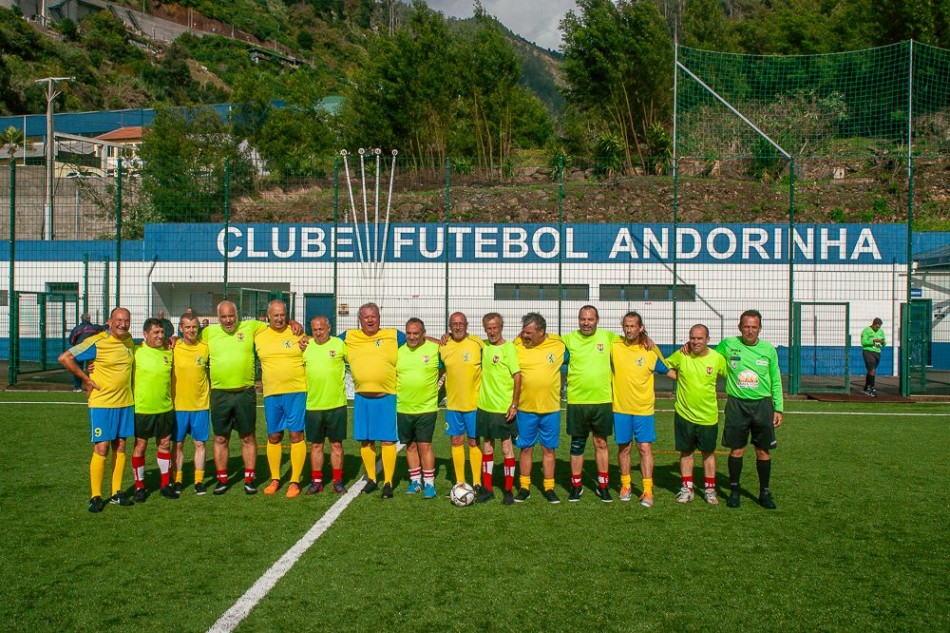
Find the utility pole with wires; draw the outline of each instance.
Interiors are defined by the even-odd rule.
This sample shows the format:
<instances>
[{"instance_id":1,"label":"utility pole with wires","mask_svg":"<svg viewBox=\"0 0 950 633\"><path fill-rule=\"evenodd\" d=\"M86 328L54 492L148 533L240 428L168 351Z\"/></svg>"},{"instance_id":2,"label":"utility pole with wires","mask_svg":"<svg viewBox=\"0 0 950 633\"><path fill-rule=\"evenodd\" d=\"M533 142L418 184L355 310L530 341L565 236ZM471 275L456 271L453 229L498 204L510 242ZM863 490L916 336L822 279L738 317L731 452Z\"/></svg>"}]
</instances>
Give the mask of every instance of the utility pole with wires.
<instances>
[{"instance_id":1,"label":"utility pole with wires","mask_svg":"<svg viewBox=\"0 0 950 633\"><path fill-rule=\"evenodd\" d=\"M60 95L62 91L55 88L57 83L67 81L75 81L75 77L49 77L33 81L35 83L47 83L46 136L45 148L46 160L46 191L45 210L42 240L52 240L54 236L53 211L53 195L55 160L55 149L53 121L53 104L56 97Z\"/></svg>"}]
</instances>

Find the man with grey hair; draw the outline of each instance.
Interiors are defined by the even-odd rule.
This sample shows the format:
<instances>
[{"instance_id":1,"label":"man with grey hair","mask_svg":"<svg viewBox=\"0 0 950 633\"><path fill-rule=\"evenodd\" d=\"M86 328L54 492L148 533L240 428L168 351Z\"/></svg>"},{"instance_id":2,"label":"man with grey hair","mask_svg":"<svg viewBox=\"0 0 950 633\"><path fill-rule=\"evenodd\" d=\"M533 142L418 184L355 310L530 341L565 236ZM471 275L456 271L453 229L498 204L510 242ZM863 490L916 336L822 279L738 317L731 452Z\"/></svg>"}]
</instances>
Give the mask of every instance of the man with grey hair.
<instances>
[{"instance_id":1,"label":"man with grey hair","mask_svg":"<svg viewBox=\"0 0 950 633\"><path fill-rule=\"evenodd\" d=\"M561 369L566 359L565 344L560 340L546 335L546 321L540 313L530 312L523 316L521 334L514 342L521 371L521 389L517 415L517 437L514 444L520 449L520 490L514 498L515 502L525 502L530 496L530 488L534 446L540 441L542 448L543 496L549 503L558 504L560 500L554 490L555 450L559 446L560 432L560 413Z\"/></svg>"}]
</instances>

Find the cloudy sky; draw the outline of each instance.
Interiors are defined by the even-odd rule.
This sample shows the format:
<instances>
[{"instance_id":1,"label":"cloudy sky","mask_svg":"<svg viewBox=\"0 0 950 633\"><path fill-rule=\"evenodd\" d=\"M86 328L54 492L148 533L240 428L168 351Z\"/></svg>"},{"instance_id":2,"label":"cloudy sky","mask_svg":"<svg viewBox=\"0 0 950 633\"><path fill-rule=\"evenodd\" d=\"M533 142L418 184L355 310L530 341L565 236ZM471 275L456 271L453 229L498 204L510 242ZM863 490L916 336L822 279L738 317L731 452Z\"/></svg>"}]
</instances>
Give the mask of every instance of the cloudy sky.
<instances>
[{"instance_id":1,"label":"cloudy sky","mask_svg":"<svg viewBox=\"0 0 950 633\"><path fill-rule=\"evenodd\" d=\"M482 0L482 4L486 11L495 17L503 24L526 39L548 49L559 50L561 43L561 36L558 26L565 13L577 6L574 0ZM468 18L474 14L473 0L426 0L427 4L434 9L443 13L448 17Z\"/></svg>"}]
</instances>

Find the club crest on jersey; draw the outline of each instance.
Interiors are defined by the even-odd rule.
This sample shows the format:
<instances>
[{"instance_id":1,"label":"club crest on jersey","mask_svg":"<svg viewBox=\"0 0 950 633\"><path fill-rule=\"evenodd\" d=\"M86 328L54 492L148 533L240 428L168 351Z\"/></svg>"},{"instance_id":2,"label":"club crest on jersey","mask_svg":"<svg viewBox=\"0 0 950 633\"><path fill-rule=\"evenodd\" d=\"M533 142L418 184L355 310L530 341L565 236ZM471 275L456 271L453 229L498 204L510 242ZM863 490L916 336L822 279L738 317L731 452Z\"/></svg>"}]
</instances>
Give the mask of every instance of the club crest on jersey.
<instances>
[{"instance_id":1,"label":"club crest on jersey","mask_svg":"<svg viewBox=\"0 0 950 633\"><path fill-rule=\"evenodd\" d=\"M462 355L463 362L469 362L470 360L470 354L467 352Z\"/></svg>"},{"instance_id":2,"label":"club crest on jersey","mask_svg":"<svg viewBox=\"0 0 950 633\"><path fill-rule=\"evenodd\" d=\"M374 345L379 348L382 344L382 340L381 340L378 339L374 341Z\"/></svg>"},{"instance_id":3,"label":"club crest on jersey","mask_svg":"<svg viewBox=\"0 0 950 633\"><path fill-rule=\"evenodd\" d=\"M422 358L422 360L424 364L428 364L430 359L429 355L424 355Z\"/></svg>"},{"instance_id":4,"label":"club crest on jersey","mask_svg":"<svg viewBox=\"0 0 950 633\"><path fill-rule=\"evenodd\" d=\"M602 343L598 343L596 346L598 352L603 352L604 350L604 346Z\"/></svg>"},{"instance_id":5,"label":"club crest on jersey","mask_svg":"<svg viewBox=\"0 0 950 633\"><path fill-rule=\"evenodd\" d=\"M284 346L286 349L290 349L291 347L291 341L287 340L284 341Z\"/></svg>"},{"instance_id":6,"label":"club crest on jersey","mask_svg":"<svg viewBox=\"0 0 950 633\"><path fill-rule=\"evenodd\" d=\"M165 365L169 365L171 362L171 358L168 356L163 356L163 361Z\"/></svg>"},{"instance_id":7,"label":"club crest on jersey","mask_svg":"<svg viewBox=\"0 0 950 633\"><path fill-rule=\"evenodd\" d=\"M334 350L330 350L329 353L329 357L331 358L335 358L336 356L336 351Z\"/></svg>"},{"instance_id":8,"label":"club crest on jersey","mask_svg":"<svg viewBox=\"0 0 950 633\"><path fill-rule=\"evenodd\" d=\"M244 339L244 334L243 332L239 332L235 335L238 339L243 341Z\"/></svg>"},{"instance_id":9,"label":"club crest on jersey","mask_svg":"<svg viewBox=\"0 0 950 633\"><path fill-rule=\"evenodd\" d=\"M500 359L501 358L497 355L494 355L492 359L493 364L494 363L498 363Z\"/></svg>"},{"instance_id":10,"label":"club crest on jersey","mask_svg":"<svg viewBox=\"0 0 950 633\"><path fill-rule=\"evenodd\" d=\"M642 367L644 363L644 359L642 357L637 359L636 364L637 366L641 366Z\"/></svg>"},{"instance_id":11,"label":"club crest on jersey","mask_svg":"<svg viewBox=\"0 0 950 633\"><path fill-rule=\"evenodd\" d=\"M706 366L706 371L707 375L712 375L713 371L713 369L714 368Z\"/></svg>"},{"instance_id":12,"label":"club crest on jersey","mask_svg":"<svg viewBox=\"0 0 950 633\"><path fill-rule=\"evenodd\" d=\"M204 365L204 358L199 356L199 357L196 358L196 365L200 367Z\"/></svg>"},{"instance_id":13,"label":"club crest on jersey","mask_svg":"<svg viewBox=\"0 0 950 633\"><path fill-rule=\"evenodd\" d=\"M547 359L549 364L553 364L555 361L554 356L553 354L549 354Z\"/></svg>"}]
</instances>

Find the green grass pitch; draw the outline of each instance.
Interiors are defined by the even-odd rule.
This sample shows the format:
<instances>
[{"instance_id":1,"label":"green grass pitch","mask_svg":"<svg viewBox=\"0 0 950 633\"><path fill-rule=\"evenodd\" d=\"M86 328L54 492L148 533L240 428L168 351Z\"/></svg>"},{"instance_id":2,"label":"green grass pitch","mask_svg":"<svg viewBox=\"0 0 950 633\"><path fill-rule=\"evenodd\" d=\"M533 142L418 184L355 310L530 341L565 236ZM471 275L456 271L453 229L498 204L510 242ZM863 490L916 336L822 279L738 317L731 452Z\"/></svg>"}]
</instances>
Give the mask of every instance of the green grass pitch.
<instances>
[{"instance_id":1,"label":"green grass pitch","mask_svg":"<svg viewBox=\"0 0 950 633\"><path fill-rule=\"evenodd\" d=\"M648 510L635 503L603 504L591 494L592 453L585 469L586 494L578 504L566 504L567 441L558 449L558 507L546 504L535 489L528 503L503 508L499 500L482 506L455 509L444 497L452 471L446 437L436 438L438 500L405 495L405 464L400 455L395 499L383 502L377 494L357 498L240 625L239 631L379 630L392 631L681 631L950 630L950 551L946 447L950 438L948 406L790 402L776 452L772 486L779 509L768 513L746 495L738 511L697 501L682 507L673 502L679 484L669 400L657 403L656 506ZM194 495L190 484L177 502L152 494L146 503L128 509L109 506L99 516L87 513L89 445L86 410L72 394L43 394L0 393L4 440L0 445L0 609L3 631L205 631L331 507L338 497L329 492L296 498L245 496L238 485L221 497ZM350 484L362 473L354 441L348 441L345 473ZM758 493L751 451L746 455L743 488ZM158 487L153 445L147 458L147 484ZM727 486L724 457L718 462L721 501ZM268 476L262 449L258 461L259 482ZM239 462L235 441L230 471L237 473ZM614 465L610 474L615 498L619 475ZM540 483L540 463L536 463L533 481ZM185 483L191 483L191 469L186 461Z\"/></svg>"}]
</instances>

